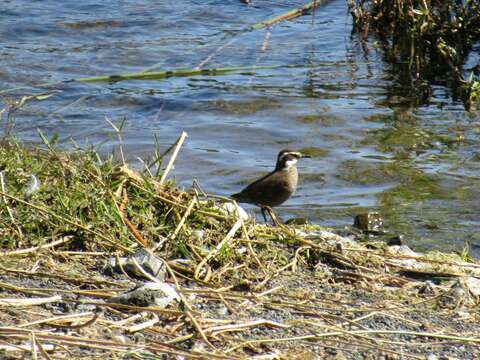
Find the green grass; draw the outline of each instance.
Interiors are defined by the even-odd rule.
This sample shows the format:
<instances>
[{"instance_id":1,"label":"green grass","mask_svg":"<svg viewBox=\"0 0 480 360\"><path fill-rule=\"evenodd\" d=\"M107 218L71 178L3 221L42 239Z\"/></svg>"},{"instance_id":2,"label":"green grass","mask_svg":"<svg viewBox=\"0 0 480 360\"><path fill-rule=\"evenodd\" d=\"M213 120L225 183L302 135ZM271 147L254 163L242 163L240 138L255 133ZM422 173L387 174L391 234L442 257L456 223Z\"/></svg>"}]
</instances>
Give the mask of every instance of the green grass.
<instances>
[{"instance_id":1,"label":"green grass","mask_svg":"<svg viewBox=\"0 0 480 360\"><path fill-rule=\"evenodd\" d=\"M169 236L175 229L193 195L174 188L170 182L160 188L157 179L149 175L127 171L110 156L102 158L95 150L67 153L40 147L27 147L10 139L0 144L0 169L5 180L5 189L0 200L0 248L5 249L14 249L35 246L67 237L71 237L67 247L72 250L104 250L121 249L125 251L136 243L134 231L123 222L125 217L147 243L154 244ZM222 220L222 215L209 210L204 213L195 211L188 217L185 227L180 230L177 237L181 239L188 237L192 229L201 228L208 228L222 232L224 226L228 226L229 220ZM33 176L40 182L39 188L30 193L29 186ZM185 249L172 243L167 243L169 250L184 253ZM199 203L196 210L201 210L205 205ZM218 217L225 223L220 224Z\"/></svg>"}]
</instances>

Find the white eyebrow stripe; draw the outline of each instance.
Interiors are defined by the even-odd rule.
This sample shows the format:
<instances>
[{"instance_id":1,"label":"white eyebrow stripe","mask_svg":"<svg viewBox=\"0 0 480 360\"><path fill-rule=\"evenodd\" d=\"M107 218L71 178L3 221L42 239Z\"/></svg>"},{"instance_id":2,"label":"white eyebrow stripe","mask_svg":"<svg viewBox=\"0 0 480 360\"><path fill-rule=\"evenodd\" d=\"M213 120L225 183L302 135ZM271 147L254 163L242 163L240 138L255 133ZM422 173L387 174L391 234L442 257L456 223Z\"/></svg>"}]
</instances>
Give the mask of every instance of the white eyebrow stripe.
<instances>
[{"instance_id":1,"label":"white eyebrow stripe","mask_svg":"<svg viewBox=\"0 0 480 360\"><path fill-rule=\"evenodd\" d=\"M292 155L299 156L300 158L301 154L300 152L285 152L287 153L283 153L281 156L281 158L285 157L287 155Z\"/></svg>"}]
</instances>

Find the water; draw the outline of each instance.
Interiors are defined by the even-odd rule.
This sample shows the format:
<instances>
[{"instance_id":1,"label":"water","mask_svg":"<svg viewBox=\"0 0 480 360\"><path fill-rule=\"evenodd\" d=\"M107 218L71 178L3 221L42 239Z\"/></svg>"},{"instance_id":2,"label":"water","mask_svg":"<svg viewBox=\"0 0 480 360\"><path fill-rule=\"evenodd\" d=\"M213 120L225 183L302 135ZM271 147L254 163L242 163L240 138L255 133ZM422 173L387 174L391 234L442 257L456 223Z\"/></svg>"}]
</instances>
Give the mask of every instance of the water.
<instances>
[{"instance_id":1,"label":"water","mask_svg":"<svg viewBox=\"0 0 480 360\"><path fill-rule=\"evenodd\" d=\"M175 164L174 176L185 188L196 178L206 191L224 195L239 191L243 186L271 169L281 148L306 149L315 157L300 162L300 187L295 196L277 210L282 217L305 216L320 224L341 227L353 224L353 215L366 210L379 210L385 215L387 228L394 233L404 233L409 244L418 249L462 250L467 242L473 255L480 256L479 216L480 212L480 131L479 114L467 114L460 103L451 100L450 92L442 86L435 87L428 104L419 106L394 79L391 69L383 63L372 38L366 54L356 38L350 35L351 24L344 0L331 1L311 15L284 22L270 29L243 31L253 24L304 4L300 1L255 1L252 7L237 1L145 1L52 1L10 0L0 4L0 90L25 87L0 95L0 110L25 95L48 93L51 97L31 100L13 114L14 124L13 133L27 140L38 140L37 128L49 136L58 133L62 146L73 147L72 138L82 146L102 144L104 151L115 150L119 142L105 117L118 124L127 119L123 129L124 149L129 159L148 158L153 152L156 134L162 149L169 147L184 129L189 136ZM148 69L165 70L196 67L201 64L205 68L258 65L294 65L218 76L198 76L151 81L85 84L70 83L52 86L37 85L80 77L142 71ZM5 130L8 116L3 112L0 125Z\"/></svg>"}]
</instances>

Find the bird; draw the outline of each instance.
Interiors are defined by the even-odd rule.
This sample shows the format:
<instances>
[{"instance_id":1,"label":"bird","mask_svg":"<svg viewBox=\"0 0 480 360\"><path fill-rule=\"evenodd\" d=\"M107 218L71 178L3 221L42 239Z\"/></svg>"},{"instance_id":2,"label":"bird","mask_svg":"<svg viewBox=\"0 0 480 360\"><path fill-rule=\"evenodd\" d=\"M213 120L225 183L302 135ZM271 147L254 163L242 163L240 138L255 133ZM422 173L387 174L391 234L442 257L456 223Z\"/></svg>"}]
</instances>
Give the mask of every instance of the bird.
<instances>
[{"instance_id":1,"label":"bird","mask_svg":"<svg viewBox=\"0 0 480 360\"><path fill-rule=\"evenodd\" d=\"M311 157L300 152L287 149L283 149L278 154L275 169L271 172L250 184L241 191L230 196L233 199L241 203L248 203L256 205L260 207L266 223L267 219L265 212L268 212L274 223L278 225L278 221L271 208L280 205L290 198L296 190L298 181L298 173L296 165L298 159Z\"/></svg>"}]
</instances>

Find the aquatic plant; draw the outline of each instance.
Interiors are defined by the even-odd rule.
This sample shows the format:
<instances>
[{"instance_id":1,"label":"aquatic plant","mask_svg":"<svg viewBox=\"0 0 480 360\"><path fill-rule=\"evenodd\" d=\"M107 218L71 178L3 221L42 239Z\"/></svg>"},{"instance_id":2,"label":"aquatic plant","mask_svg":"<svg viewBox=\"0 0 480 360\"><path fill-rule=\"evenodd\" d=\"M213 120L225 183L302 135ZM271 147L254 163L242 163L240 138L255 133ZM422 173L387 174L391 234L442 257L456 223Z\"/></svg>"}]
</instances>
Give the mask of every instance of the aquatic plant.
<instances>
[{"instance_id":1,"label":"aquatic plant","mask_svg":"<svg viewBox=\"0 0 480 360\"><path fill-rule=\"evenodd\" d=\"M447 84L452 90L455 96L461 99L468 110L475 110L478 104L480 93L480 86L478 70L464 68L465 61L472 50L473 45L480 40L480 2L475 0L459 1L422 1L411 0L407 1L385 0L376 1L364 0L349 0L348 3L354 26L353 31L358 34L365 49L368 37L371 33L381 44L381 49L385 61L392 65L392 70L401 84L411 89L411 94L417 97L422 102L427 102L430 95L432 84Z\"/></svg>"}]
</instances>

